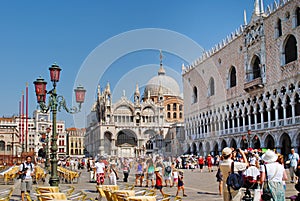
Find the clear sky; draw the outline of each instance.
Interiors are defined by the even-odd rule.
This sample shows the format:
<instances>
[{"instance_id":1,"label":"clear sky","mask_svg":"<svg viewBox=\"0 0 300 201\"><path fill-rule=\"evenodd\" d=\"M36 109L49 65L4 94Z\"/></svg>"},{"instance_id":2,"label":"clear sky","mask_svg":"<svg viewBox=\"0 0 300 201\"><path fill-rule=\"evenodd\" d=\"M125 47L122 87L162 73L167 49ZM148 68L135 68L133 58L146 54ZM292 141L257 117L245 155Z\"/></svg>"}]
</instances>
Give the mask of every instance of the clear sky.
<instances>
[{"instance_id":1,"label":"clear sky","mask_svg":"<svg viewBox=\"0 0 300 201\"><path fill-rule=\"evenodd\" d=\"M0 52L1 66L0 83L1 93L0 116L10 116L19 114L19 103L22 93L25 89L25 83L29 82L29 111L30 117L37 106L33 82L40 75L48 81L48 90L51 89L48 67L55 62L62 68L61 80L58 84L58 93L64 95L69 105L71 105L74 85L75 80L94 49L106 42L111 42L111 39L119 39L115 37L134 30L141 30L152 28L172 31L190 39L206 50L210 48L221 41L243 23L243 10L247 10L247 19L250 20L253 10L254 0L212 0L206 1L202 0L180 1L168 0L164 1L158 0L144 1L138 0L106 1L92 0L86 1L80 0L24 1L8 0L0 2ZM163 49L164 61L168 75L172 75L180 81L181 64L191 62L165 50L158 45L153 49L140 49L115 56L110 66L96 66L90 74L96 73L97 69L105 68L98 81L103 88L109 80L113 93L113 99L116 100L122 95L120 90L113 90L122 88L122 81L128 83L128 77L133 91L126 90L126 94L129 98L135 88L136 82L140 83L143 78L148 79L147 76L136 76L133 72L139 69L149 68L154 69L148 76L156 74L159 62L159 49ZM111 51L116 52L120 49L128 47L136 41L132 40L107 51L106 54L97 55L98 61L107 61ZM59 113L58 119L65 120L67 127L74 126L81 127L85 124L75 124L71 115L64 112ZM89 91L87 98L89 103L95 99L95 89ZM91 105L88 105L79 116L83 120L89 112ZM274 1L264 0L265 7ZM84 84L84 80L80 80L80 84ZM148 39L151 41L151 34Z\"/></svg>"}]
</instances>

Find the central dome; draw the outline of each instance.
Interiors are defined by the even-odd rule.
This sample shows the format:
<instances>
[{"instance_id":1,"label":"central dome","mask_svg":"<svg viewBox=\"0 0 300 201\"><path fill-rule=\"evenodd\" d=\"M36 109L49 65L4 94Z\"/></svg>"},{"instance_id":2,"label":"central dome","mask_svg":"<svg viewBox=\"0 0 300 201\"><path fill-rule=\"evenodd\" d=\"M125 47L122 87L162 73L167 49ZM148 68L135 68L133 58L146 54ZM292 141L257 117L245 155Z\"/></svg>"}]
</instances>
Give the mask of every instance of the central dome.
<instances>
[{"instance_id":1,"label":"central dome","mask_svg":"<svg viewBox=\"0 0 300 201\"><path fill-rule=\"evenodd\" d=\"M178 84L176 80L169 76L165 75L165 71L162 65L161 63L158 73L158 75L150 79L147 84L145 88L144 95L144 97L147 97L150 92L150 96L158 96L160 88L161 88L162 92L162 95L176 96L180 96L180 89Z\"/></svg>"}]
</instances>

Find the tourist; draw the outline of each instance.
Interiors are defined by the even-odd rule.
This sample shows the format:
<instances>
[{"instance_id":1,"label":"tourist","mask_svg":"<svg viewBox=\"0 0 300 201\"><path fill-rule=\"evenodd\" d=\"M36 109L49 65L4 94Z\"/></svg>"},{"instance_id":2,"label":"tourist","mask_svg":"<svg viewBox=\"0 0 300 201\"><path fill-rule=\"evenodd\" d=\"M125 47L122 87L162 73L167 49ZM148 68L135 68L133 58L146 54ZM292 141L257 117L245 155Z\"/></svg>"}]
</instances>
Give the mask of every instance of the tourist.
<instances>
[{"instance_id":1,"label":"tourist","mask_svg":"<svg viewBox=\"0 0 300 201\"><path fill-rule=\"evenodd\" d=\"M20 189L21 191L21 197L22 201L26 200L25 199L25 192L31 193L29 192L32 190L33 178L35 171L35 167L33 163L32 162L32 158L31 156L27 156L26 158L26 162L22 163L19 167L19 171L18 174L20 175L21 181Z\"/></svg>"},{"instance_id":2,"label":"tourist","mask_svg":"<svg viewBox=\"0 0 300 201\"><path fill-rule=\"evenodd\" d=\"M105 165L102 159L98 159L98 160L95 164L95 170L94 170L96 174L96 179L97 185L102 185L104 184L105 176L105 172L106 170Z\"/></svg>"},{"instance_id":3,"label":"tourist","mask_svg":"<svg viewBox=\"0 0 300 201\"><path fill-rule=\"evenodd\" d=\"M164 195L164 193L162 189L163 188L162 181L163 183L163 179L160 173L160 169L159 168L155 168L155 172L156 180L155 188L159 190L161 193L163 197Z\"/></svg>"},{"instance_id":4,"label":"tourist","mask_svg":"<svg viewBox=\"0 0 300 201\"><path fill-rule=\"evenodd\" d=\"M230 172L231 172L231 167L233 162L232 158L233 156L232 152L234 151L231 148L227 147L225 147L222 151L222 155L223 159L220 163L220 169L223 175L223 181L226 181L228 177ZM226 182L223 182L223 199L224 201L237 200L241 200L242 194L240 190L236 190L230 189L230 193L228 190L228 188ZM234 162L234 172L243 171L247 169L248 163L246 162ZM243 161L247 161L245 153L240 149L238 149L237 152L239 152L241 155L243 159Z\"/></svg>"},{"instance_id":5,"label":"tourist","mask_svg":"<svg viewBox=\"0 0 300 201\"><path fill-rule=\"evenodd\" d=\"M138 186L138 181L140 184L139 186L142 187L142 184L144 176L144 170L143 163L141 159L139 159L139 160L136 167L136 173L135 186Z\"/></svg>"},{"instance_id":6,"label":"tourist","mask_svg":"<svg viewBox=\"0 0 300 201\"><path fill-rule=\"evenodd\" d=\"M147 173L146 180L146 186L147 188L150 180L151 182L151 187L154 187L154 171L155 169L152 158L150 158L149 160L148 158L147 165L147 171L146 175Z\"/></svg>"},{"instance_id":7,"label":"tourist","mask_svg":"<svg viewBox=\"0 0 300 201\"><path fill-rule=\"evenodd\" d=\"M210 172L214 171L212 169L213 159L211 155L209 153L206 159L208 170Z\"/></svg>"},{"instance_id":8,"label":"tourist","mask_svg":"<svg viewBox=\"0 0 300 201\"><path fill-rule=\"evenodd\" d=\"M296 182L295 173L298 163L299 159L299 156L297 152L296 154L294 149L291 149L291 155L290 153L288 157L290 165L289 169L291 180L291 181L289 182L294 183L295 180Z\"/></svg>"},{"instance_id":9,"label":"tourist","mask_svg":"<svg viewBox=\"0 0 300 201\"><path fill-rule=\"evenodd\" d=\"M122 166L123 172L123 176L124 174L123 180L124 182L128 182L128 177L130 172L130 168L129 163L126 158L125 160L124 158L123 166L122 164L123 168Z\"/></svg>"},{"instance_id":10,"label":"tourist","mask_svg":"<svg viewBox=\"0 0 300 201\"><path fill-rule=\"evenodd\" d=\"M163 163L164 167L164 178L166 188L168 185L168 182L171 188L172 185L171 179L172 171L171 162L166 160L165 159Z\"/></svg>"},{"instance_id":11,"label":"tourist","mask_svg":"<svg viewBox=\"0 0 300 201\"><path fill-rule=\"evenodd\" d=\"M183 177L183 172L184 171L180 170L178 176L178 180L177 189L176 196L178 196L180 190L182 190L183 192L183 197L187 197L187 196L184 191L184 186Z\"/></svg>"},{"instance_id":12,"label":"tourist","mask_svg":"<svg viewBox=\"0 0 300 201\"><path fill-rule=\"evenodd\" d=\"M277 162L276 161L278 157L278 155L274 152L270 150L268 150L264 155L263 153L262 159L265 163L265 164L261 166L261 170L260 181L262 185L263 183L263 188L267 188L267 183L269 187L273 197L273 200L280 201L284 201L285 199L285 193L283 184L283 180L288 180L285 170L283 166ZM265 181L268 180L268 183ZM266 174L267 171L267 176Z\"/></svg>"},{"instance_id":13,"label":"tourist","mask_svg":"<svg viewBox=\"0 0 300 201\"><path fill-rule=\"evenodd\" d=\"M198 159L198 163L200 170L200 172L203 172L204 160L204 159L201 155Z\"/></svg>"},{"instance_id":14,"label":"tourist","mask_svg":"<svg viewBox=\"0 0 300 201\"><path fill-rule=\"evenodd\" d=\"M107 172L108 172L109 180L109 185L117 185L117 180L119 179L118 176L116 168L116 164L113 162L111 162Z\"/></svg>"},{"instance_id":15,"label":"tourist","mask_svg":"<svg viewBox=\"0 0 300 201\"><path fill-rule=\"evenodd\" d=\"M178 170L175 168L173 168L172 173L173 181L172 186L177 186L178 184Z\"/></svg>"}]
</instances>

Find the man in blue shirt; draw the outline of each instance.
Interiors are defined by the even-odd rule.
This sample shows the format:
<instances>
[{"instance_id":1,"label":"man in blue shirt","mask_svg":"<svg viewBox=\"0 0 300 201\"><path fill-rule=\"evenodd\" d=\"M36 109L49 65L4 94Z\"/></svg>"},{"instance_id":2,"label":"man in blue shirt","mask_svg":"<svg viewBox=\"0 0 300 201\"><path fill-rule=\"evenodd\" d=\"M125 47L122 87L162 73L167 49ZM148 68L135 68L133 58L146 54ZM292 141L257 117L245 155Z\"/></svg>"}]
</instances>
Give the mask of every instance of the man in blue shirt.
<instances>
[{"instance_id":1,"label":"man in blue shirt","mask_svg":"<svg viewBox=\"0 0 300 201\"><path fill-rule=\"evenodd\" d=\"M295 171L297 167L299 159L299 156L296 152L295 154L295 150L293 149L291 149L291 155L290 153L288 158L290 161L290 169L289 167L291 179L291 183L294 183L295 179L294 181L295 177Z\"/></svg>"}]
</instances>

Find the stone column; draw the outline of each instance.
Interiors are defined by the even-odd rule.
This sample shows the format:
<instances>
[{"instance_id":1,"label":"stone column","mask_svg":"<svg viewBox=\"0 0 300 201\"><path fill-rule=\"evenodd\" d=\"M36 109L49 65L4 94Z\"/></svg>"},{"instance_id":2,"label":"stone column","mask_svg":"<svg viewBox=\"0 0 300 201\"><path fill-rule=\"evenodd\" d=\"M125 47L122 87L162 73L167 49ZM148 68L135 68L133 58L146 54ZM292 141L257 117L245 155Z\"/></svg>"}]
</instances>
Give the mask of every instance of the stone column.
<instances>
[{"instance_id":1,"label":"stone column","mask_svg":"<svg viewBox=\"0 0 300 201\"><path fill-rule=\"evenodd\" d=\"M268 107L267 109L268 115L268 128L272 127L271 126L271 108Z\"/></svg>"},{"instance_id":2,"label":"stone column","mask_svg":"<svg viewBox=\"0 0 300 201\"><path fill-rule=\"evenodd\" d=\"M254 108L253 115L254 113L254 118L255 130L257 130L257 108ZM251 128L250 129L251 131Z\"/></svg>"},{"instance_id":3,"label":"stone column","mask_svg":"<svg viewBox=\"0 0 300 201\"><path fill-rule=\"evenodd\" d=\"M286 104L284 103L282 104L283 110L283 117L284 125L288 124L287 123L286 118Z\"/></svg>"},{"instance_id":4,"label":"stone column","mask_svg":"<svg viewBox=\"0 0 300 201\"><path fill-rule=\"evenodd\" d=\"M245 124L245 120L246 116L243 112L242 116L243 120L243 131L247 130L246 129L245 125L246 126Z\"/></svg>"},{"instance_id":5,"label":"stone column","mask_svg":"<svg viewBox=\"0 0 300 201\"><path fill-rule=\"evenodd\" d=\"M292 123L295 124L295 103L293 99L290 104L291 104L292 110Z\"/></svg>"},{"instance_id":6,"label":"stone column","mask_svg":"<svg viewBox=\"0 0 300 201\"><path fill-rule=\"evenodd\" d=\"M276 128L279 124L278 113L278 106L276 103L275 108L275 122Z\"/></svg>"},{"instance_id":7,"label":"stone column","mask_svg":"<svg viewBox=\"0 0 300 201\"><path fill-rule=\"evenodd\" d=\"M264 113L263 107L262 105L260 110L259 110L261 117L261 129L265 128L264 127L264 118L263 111Z\"/></svg>"}]
</instances>

